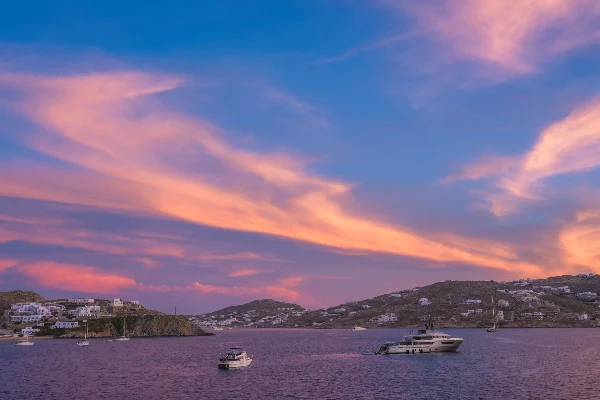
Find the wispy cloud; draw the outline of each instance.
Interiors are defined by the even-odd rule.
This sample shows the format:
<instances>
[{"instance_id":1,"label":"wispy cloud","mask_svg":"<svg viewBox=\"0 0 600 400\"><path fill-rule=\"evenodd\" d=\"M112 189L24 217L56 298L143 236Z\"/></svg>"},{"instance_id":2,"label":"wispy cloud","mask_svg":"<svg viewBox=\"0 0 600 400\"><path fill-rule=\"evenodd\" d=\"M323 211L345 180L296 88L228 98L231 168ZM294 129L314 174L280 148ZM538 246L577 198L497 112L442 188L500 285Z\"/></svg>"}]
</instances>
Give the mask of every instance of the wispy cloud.
<instances>
[{"instance_id":1,"label":"wispy cloud","mask_svg":"<svg viewBox=\"0 0 600 400\"><path fill-rule=\"evenodd\" d=\"M600 212L592 210L583 210L578 212L574 221L564 226L561 231L559 237L559 242L565 254L564 262L567 265L578 267L586 270L590 270L600 272Z\"/></svg>"},{"instance_id":2,"label":"wispy cloud","mask_svg":"<svg viewBox=\"0 0 600 400\"><path fill-rule=\"evenodd\" d=\"M522 261L504 244L473 239L446 242L433 235L423 236L409 229L378 222L345 210L344 203L353 185L311 174L304 161L284 153L268 154L235 148L220 138L218 129L205 121L167 109L155 95L178 87L183 82L181 78L130 71L57 78L19 75L2 75L0 84L21 91L24 96L13 108L40 126L41 131L24 139L28 145L40 152L68 163L76 168L37 168L33 165L17 170L4 170L0 188L6 195L108 208L125 213L144 212L222 228L263 233L341 249L389 253L446 262L465 263L509 270L537 271L538 267ZM202 162L210 163L210 168L202 169Z\"/></svg>"},{"instance_id":3,"label":"wispy cloud","mask_svg":"<svg viewBox=\"0 0 600 400\"><path fill-rule=\"evenodd\" d=\"M518 200L537 201L545 179L563 174L582 173L600 167L600 99L594 99L573 110L566 118L551 125L542 131L533 148L523 155L514 157L491 157L466 166L461 172L447 179L451 181L465 179L473 179L492 178L494 190L486 194L496 215L503 215L515 210Z\"/></svg>"},{"instance_id":4,"label":"wispy cloud","mask_svg":"<svg viewBox=\"0 0 600 400\"><path fill-rule=\"evenodd\" d=\"M459 63L471 63L484 70L489 79L502 80L516 76L536 72L542 64L578 47L598 42L600 38L600 4L594 0L525 0L514 2L507 2L503 0L462 0L410 1L382 0L403 16L409 15L414 18L416 31L430 40L435 52L435 58L447 65Z\"/></svg>"}]
</instances>

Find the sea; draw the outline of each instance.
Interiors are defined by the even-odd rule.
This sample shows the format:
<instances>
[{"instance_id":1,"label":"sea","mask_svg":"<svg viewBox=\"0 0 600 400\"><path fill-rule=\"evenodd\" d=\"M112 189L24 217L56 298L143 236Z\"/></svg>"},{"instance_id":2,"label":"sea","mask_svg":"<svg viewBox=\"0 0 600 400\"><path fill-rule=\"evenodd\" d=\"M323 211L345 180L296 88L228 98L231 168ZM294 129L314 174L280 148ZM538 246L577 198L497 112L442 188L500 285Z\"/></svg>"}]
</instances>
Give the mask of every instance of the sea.
<instances>
[{"instance_id":1,"label":"sea","mask_svg":"<svg viewBox=\"0 0 600 400\"><path fill-rule=\"evenodd\" d=\"M75 340L61 339L37 340L34 346L14 346L13 341L0 340L0 400L136 399L433 399L600 399L600 329L504 329L496 333L488 333L483 329L448 329L443 331L466 340L456 353L393 355L364 355L365 351L374 350L387 341L397 340L409 332L405 329L371 329L366 331L285 329L237 329L220 331L213 337L135 338L125 342L91 339L89 347L78 347ZM218 356L234 346L241 346L254 358L251 366L238 370L217 370Z\"/></svg>"}]
</instances>

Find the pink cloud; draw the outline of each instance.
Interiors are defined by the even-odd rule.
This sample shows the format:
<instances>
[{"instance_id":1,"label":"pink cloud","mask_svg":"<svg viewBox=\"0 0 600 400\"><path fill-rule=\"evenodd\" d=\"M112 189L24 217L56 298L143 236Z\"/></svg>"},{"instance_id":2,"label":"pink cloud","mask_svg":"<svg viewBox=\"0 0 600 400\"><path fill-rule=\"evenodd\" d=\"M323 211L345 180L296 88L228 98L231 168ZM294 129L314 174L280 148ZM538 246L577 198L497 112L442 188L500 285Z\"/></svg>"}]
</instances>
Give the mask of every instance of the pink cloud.
<instances>
[{"instance_id":1,"label":"pink cloud","mask_svg":"<svg viewBox=\"0 0 600 400\"><path fill-rule=\"evenodd\" d=\"M544 188L543 183L545 179L563 174L584 173L600 167L600 103L600 99L594 99L577 107L565 118L550 125L541 132L536 142L530 150L521 156L504 158L494 157L468 165L458 174L448 180L492 178L495 190L485 195L492 205L492 211L497 215L505 215L515 210L521 201L533 202L540 200L540 193Z\"/></svg>"},{"instance_id":2,"label":"pink cloud","mask_svg":"<svg viewBox=\"0 0 600 400\"><path fill-rule=\"evenodd\" d=\"M184 80L174 77L136 72L114 72L81 76L56 78L18 75L2 75L0 84L22 91L25 96L13 106L15 110L43 129L25 139L30 146L45 154L67 162L80 169L39 169L34 166L4 173L0 188L6 195L108 208L125 213L147 213L221 228L264 233L350 251L381 252L445 262L453 262L534 273L542 270L537 266L521 261L505 244L477 239L446 240L444 234L422 235L406 227L390 225L347 210L344 205L349 198L352 185L310 173L305 161L285 153L262 153L237 148L222 140L219 129L202 120L167 109L154 94L177 88ZM163 249L175 255L180 254L178 249ZM204 162L211 167L202 168Z\"/></svg>"},{"instance_id":3,"label":"pink cloud","mask_svg":"<svg viewBox=\"0 0 600 400\"><path fill-rule=\"evenodd\" d=\"M243 277L256 275L261 273L264 272L263 270L250 268L241 268L243 269L239 269L229 272L227 275L230 277Z\"/></svg>"},{"instance_id":4,"label":"pink cloud","mask_svg":"<svg viewBox=\"0 0 600 400\"><path fill-rule=\"evenodd\" d=\"M115 274L106 273L92 267L66 264L61 264L53 262L42 262L38 263L27 264L19 267L19 272L27 276L42 286L69 291L80 291L90 293L114 293L124 289L135 287L136 281L130 278Z\"/></svg>"},{"instance_id":5,"label":"pink cloud","mask_svg":"<svg viewBox=\"0 0 600 400\"><path fill-rule=\"evenodd\" d=\"M600 211L586 210L578 212L575 220L565 225L561 230L559 237L559 243L564 252L564 263L569 266L595 272L600 274Z\"/></svg>"},{"instance_id":6,"label":"pink cloud","mask_svg":"<svg viewBox=\"0 0 600 400\"><path fill-rule=\"evenodd\" d=\"M525 0L510 2L503 0L447 0L427 1L381 0L404 16L408 15L414 18L416 32L430 39L435 49L434 62L442 60L446 66L466 62L486 71L488 79L501 80L538 71L542 63L550 61L573 49L598 42L600 38L600 3L594 0Z\"/></svg>"},{"instance_id":7,"label":"pink cloud","mask_svg":"<svg viewBox=\"0 0 600 400\"><path fill-rule=\"evenodd\" d=\"M18 262L19 261L7 259L0 259L0 272L1 272L16 265Z\"/></svg>"}]
</instances>

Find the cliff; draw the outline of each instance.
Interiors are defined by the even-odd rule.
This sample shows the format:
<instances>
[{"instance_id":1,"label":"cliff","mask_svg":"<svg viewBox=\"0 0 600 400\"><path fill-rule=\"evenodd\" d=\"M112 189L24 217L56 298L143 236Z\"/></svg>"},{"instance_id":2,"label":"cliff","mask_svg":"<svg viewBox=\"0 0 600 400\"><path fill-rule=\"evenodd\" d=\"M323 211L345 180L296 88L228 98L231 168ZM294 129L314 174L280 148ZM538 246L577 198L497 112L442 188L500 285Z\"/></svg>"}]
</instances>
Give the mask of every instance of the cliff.
<instances>
[{"instance_id":1,"label":"cliff","mask_svg":"<svg viewBox=\"0 0 600 400\"><path fill-rule=\"evenodd\" d=\"M205 331L195 326L183 316L165 315L127 317L126 323L127 335L131 337L149 337L212 336L213 334ZM124 332L123 327L123 318L108 318L104 319L88 319L88 337L93 338L108 338L121 336ZM47 327L38 335L50 335L56 338L84 338L85 326L73 329L51 329Z\"/></svg>"}]
</instances>

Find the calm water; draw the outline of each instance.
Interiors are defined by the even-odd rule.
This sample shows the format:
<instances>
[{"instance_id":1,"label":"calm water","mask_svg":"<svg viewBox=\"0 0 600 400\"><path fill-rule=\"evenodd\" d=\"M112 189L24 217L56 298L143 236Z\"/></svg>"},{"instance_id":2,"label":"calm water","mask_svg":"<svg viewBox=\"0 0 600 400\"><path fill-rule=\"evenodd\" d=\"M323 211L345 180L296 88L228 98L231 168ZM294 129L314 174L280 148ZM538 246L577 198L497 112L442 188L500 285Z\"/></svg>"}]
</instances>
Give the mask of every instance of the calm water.
<instances>
[{"instance_id":1,"label":"calm water","mask_svg":"<svg viewBox=\"0 0 600 400\"><path fill-rule=\"evenodd\" d=\"M406 330L382 329L359 332L336 330L236 330L219 332L216 337L133 339L128 342L110 342L106 340L91 340L89 348L77 348L75 340L40 340L32 347L17 347L10 341L0 341L0 399L146 399L423 399L600 399L600 329L505 329L493 335L481 330L445 330L449 333L466 338L458 353L422 355L368 356L359 354L364 350L377 348L382 342L401 337ZM216 365L219 354L234 345L243 345L255 359L250 367L235 371L219 371Z\"/></svg>"}]
</instances>

